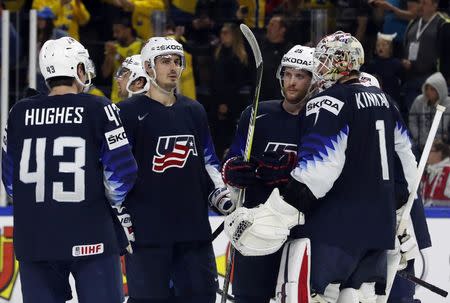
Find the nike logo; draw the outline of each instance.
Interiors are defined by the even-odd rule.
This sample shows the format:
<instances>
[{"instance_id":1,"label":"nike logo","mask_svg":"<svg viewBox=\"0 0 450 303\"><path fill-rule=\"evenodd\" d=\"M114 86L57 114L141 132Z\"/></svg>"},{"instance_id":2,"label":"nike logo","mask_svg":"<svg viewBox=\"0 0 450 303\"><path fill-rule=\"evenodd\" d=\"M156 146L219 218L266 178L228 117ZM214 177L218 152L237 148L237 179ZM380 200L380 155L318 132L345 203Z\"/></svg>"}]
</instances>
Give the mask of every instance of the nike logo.
<instances>
[{"instance_id":1,"label":"nike logo","mask_svg":"<svg viewBox=\"0 0 450 303\"><path fill-rule=\"evenodd\" d=\"M138 115L138 120L141 121L146 118L146 116L150 113L147 113L143 115L141 116L142 115Z\"/></svg>"},{"instance_id":2,"label":"nike logo","mask_svg":"<svg viewBox=\"0 0 450 303\"><path fill-rule=\"evenodd\" d=\"M267 112L266 114L262 114L255 117L257 118L254 119L258 119L262 117L267 115Z\"/></svg>"}]
</instances>

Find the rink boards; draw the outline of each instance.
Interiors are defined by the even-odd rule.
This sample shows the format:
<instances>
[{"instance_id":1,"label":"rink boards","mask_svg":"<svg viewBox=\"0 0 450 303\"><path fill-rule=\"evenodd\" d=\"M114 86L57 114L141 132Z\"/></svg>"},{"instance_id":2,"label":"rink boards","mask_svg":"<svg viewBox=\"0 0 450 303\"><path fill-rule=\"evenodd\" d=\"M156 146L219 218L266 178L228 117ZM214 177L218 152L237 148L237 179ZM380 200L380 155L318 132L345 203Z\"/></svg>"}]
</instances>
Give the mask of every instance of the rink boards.
<instances>
[{"instance_id":1,"label":"rink boards","mask_svg":"<svg viewBox=\"0 0 450 303\"><path fill-rule=\"evenodd\" d=\"M448 291L450 288L450 239L449 235L450 227L450 209L433 209L427 211L427 219L430 231L432 237L433 247L428 250L427 255L428 261L424 270L428 272L426 279L427 281ZM14 257L12 238L13 226L12 210L9 208L4 209L0 209L0 303L10 302L15 303L22 302L20 287L20 281L18 271L18 263ZM214 247L219 274L223 274L225 270L225 253L227 242L223 232L214 242ZM423 288L418 288L416 297L422 300L422 303L450 303L450 298L445 299L434 294ZM210 216L211 225L213 230L222 223L223 218L216 216ZM420 276L423 267L420 259L417 265L418 275ZM76 293L73 292L74 298L70 303L76 303ZM124 275L124 288L126 292L126 279Z\"/></svg>"}]
</instances>

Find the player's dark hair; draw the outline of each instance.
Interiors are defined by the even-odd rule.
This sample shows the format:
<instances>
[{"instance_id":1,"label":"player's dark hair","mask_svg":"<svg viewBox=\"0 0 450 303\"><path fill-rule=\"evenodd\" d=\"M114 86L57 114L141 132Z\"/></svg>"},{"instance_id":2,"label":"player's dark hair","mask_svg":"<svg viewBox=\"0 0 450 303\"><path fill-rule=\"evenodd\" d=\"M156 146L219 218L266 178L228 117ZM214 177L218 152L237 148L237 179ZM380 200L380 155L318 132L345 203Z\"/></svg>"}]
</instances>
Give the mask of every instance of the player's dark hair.
<instances>
[{"instance_id":1,"label":"player's dark hair","mask_svg":"<svg viewBox=\"0 0 450 303\"><path fill-rule=\"evenodd\" d=\"M437 152L441 152L442 154L442 158L444 159L448 157L450 157L450 146L439 139L438 139L433 142L432 148L434 148Z\"/></svg>"},{"instance_id":2,"label":"player's dark hair","mask_svg":"<svg viewBox=\"0 0 450 303\"><path fill-rule=\"evenodd\" d=\"M58 77L53 77L47 80L47 83L50 88L51 89L58 86L72 86L76 78L64 76L60 76Z\"/></svg>"}]
</instances>

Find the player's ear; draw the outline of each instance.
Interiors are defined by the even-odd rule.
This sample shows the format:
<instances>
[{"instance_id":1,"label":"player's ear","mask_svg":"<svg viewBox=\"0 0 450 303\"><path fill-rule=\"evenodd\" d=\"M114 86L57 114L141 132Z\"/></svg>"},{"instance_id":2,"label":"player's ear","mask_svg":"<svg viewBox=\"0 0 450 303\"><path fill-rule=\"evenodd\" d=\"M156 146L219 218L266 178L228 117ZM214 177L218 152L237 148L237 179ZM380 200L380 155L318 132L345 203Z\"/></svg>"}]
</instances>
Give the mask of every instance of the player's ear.
<instances>
[{"instance_id":1,"label":"player's ear","mask_svg":"<svg viewBox=\"0 0 450 303\"><path fill-rule=\"evenodd\" d=\"M144 67L146 72L149 76L153 78L155 75L154 76L154 71L152 67L151 69L151 65L149 61L145 61L144 63Z\"/></svg>"},{"instance_id":2,"label":"player's ear","mask_svg":"<svg viewBox=\"0 0 450 303\"><path fill-rule=\"evenodd\" d=\"M143 89L145 87L146 83L147 80L146 80L142 77L138 78L136 81L136 85L138 89Z\"/></svg>"},{"instance_id":3,"label":"player's ear","mask_svg":"<svg viewBox=\"0 0 450 303\"><path fill-rule=\"evenodd\" d=\"M77 65L77 72L79 79L85 79L86 77L86 73L84 65L80 63L80 64Z\"/></svg>"}]
</instances>

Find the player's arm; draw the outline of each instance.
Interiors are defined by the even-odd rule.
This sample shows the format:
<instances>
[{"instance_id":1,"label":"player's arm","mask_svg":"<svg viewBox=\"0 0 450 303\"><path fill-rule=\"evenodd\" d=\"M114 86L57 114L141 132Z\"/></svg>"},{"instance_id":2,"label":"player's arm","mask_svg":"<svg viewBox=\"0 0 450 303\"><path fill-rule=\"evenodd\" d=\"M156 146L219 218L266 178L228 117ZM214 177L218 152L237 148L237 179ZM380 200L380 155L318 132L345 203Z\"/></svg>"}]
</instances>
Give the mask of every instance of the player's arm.
<instances>
[{"instance_id":1,"label":"player's arm","mask_svg":"<svg viewBox=\"0 0 450 303\"><path fill-rule=\"evenodd\" d=\"M122 204L127 194L132 188L137 177L137 165L132 153L125 131L119 116L119 109L113 104L109 104L103 107L104 124L104 135L101 153L101 161L103 166L105 193L108 200L114 206Z\"/></svg>"},{"instance_id":2,"label":"player's arm","mask_svg":"<svg viewBox=\"0 0 450 303\"><path fill-rule=\"evenodd\" d=\"M411 193L415 179L417 176L417 164L416 159L412 151L412 141L408 130L402 118L400 113L396 107L392 106L394 116L396 123L394 130L394 137L395 151L400 161L405 180L407 181L408 194ZM403 202L406 203L406 200Z\"/></svg>"},{"instance_id":3,"label":"player's arm","mask_svg":"<svg viewBox=\"0 0 450 303\"><path fill-rule=\"evenodd\" d=\"M324 197L332 188L335 182L341 174L346 160L347 141L350 131L348 115L349 105L345 104L336 97L328 96L319 96L309 101L306 105L305 130L300 143L297 167L291 173L292 179L283 192L283 195L288 203L291 203L301 210L305 210L310 207L311 200L306 200L307 197L313 200ZM310 201L303 205L298 203ZM327 99L327 103L322 102Z\"/></svg>"},{"instance_id":4,"label":"player's arm","mask_svg":"<svg viewBox=\"0 0 450 303\"><path fill-rule=\"evenodd\" d=\"M12 156L13 151L13 147L8 140L8 126L6 126L2 140L2 179L6 192L8 196L13 197L13 155Z\"/></svg>"},{"instance_id":5,"label":"player's arm","mask_svg":"<svg viewBox=\"0 0 450 303\"><path fill-rule=\"evenodd\" d=\"M103 166L103 170L105 194L122 226L129 242L127 249L129 253L133 252L131 244L135 239L131 219L126 209L122 204L126 196L133 186L137 177L137 165L132 153L125 131L120 118L118 108L113 104L108 104L103 107L103 111L102 115L104 124L103 127L104 136L102 141L101 156L101 162Z\"/></svg>"}]
</instances>

